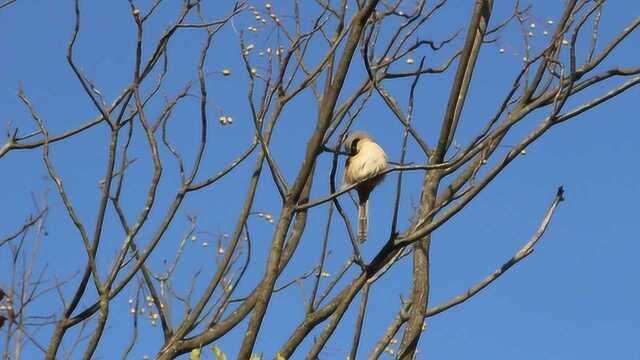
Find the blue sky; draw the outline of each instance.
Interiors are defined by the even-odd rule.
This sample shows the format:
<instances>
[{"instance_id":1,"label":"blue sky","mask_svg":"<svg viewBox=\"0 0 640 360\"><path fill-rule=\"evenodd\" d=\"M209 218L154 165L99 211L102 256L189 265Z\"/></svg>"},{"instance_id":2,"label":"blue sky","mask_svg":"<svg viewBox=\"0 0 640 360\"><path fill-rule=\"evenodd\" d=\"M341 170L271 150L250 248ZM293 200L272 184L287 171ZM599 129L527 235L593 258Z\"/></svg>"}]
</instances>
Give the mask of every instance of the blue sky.
<instances>
[{"instance_id":1,"label":"blue sky","mask_svg":"<svg viewBox=\"0 0 640 360\"><path fill-rule=\"evenodd\" d=\"M640 200L639 166L633 165L640 154L636 88L601 106L553 129L514 162L463 211L433 234L431 304L436 305L464 291L510 258L531 237L559 185L565 185L567 196L534 253L470 301L428 320L428 330L420 341L421 359L640 359L640 270L636 255L640 252L636 203ZM57 134L80 124L97 114L66 63L66 45L72 32L72 1L59 2L55 7L44 0L21 1L0 11L0 120L23 133L36 129L16 95L21 86L44 118L50 133ZM85 260L79 237L66 215L42 162L42 150L14 151L0 159L0 236L13 232L33 210L31 192L43 195L49 189L48 235L42 245L35 268L45 268L49 279L68 278ZM209 88L209 143L199 179L209 176L224 167L251 143L252 125L246 99L246 77L233 27L227 26L216 36L205 68ZM198 216L199 239L186 245L183 265L177 269L176 290L185 292L196 269L203 269L197 281L197 291L215 269L215 246L203 247L203 241L215 241L212 235L230 233L244 199L255 154L229 177L214 186L187 198L149 264L159 274L164 269L163 259L173 259L180 237L188 230L187 214ZM131 81L136 31L127 2L82 2L82 27L75 58L109 103ZM484 46L455 141L464 145L495 111L521 64L521 47L517 28L511 26L497 43ZM67 142L51 146L51 157L81 218L92 229L100 195L97 184L103 174L108 134L106 127L96 127ZM314 127L316 108L312 95L306 92L286 109L273 137L272 153L291 182L299 167L307 137ZM401 294L407 296L411 283L411 261L404 260L373 286L359 354L366 355L398 311ZM293 286L273 297L256 350L272 357L302 318L304 309L299 286ZM170 69L161 97L150 105L150 115L157 115L164 97L174 96L188 80L195 80L198 53L204 37L200 31L179 31L169 47ZM434 143L453 75L425 76L417 88L415 127ZM397 162L402 127L376 96L357 119L354 127L369 131ZM139 126L131 151L139 159L131 168L124 192L126 213L132 219L142 209L152 164ZM308 227L297 254L279 280L281 284L311 269L318 259L327 207L311 209ZM396 175L390 176L372 196L370 234L376 234L362 248L365 258L372 258L388 236ZM178 106L169 125L171 139L190 162L198 145L198 98L189 96ZM114 348L118 356L131 333L128 298L135 294L135 286L129 286L112 306L112 319L97 352L98 357L111 358ZM264 261L274 227L256 216L249 219L254 255L247 277L239 286L237 296L249 292L264 271ZM471 8L472 1L453 0L424 28L421 37L442 40L464 25ZM138 239L143 245L154 231L178 187L177 167L166 151L163 152L166 178L161 183L156 207ZM608 2L602 17L600 50L607 40L640 15L640 2ZM350 348L357 298L323 353L323 359L344 359ZM327 272L334 276L351 252L341 221L334 217ZM547 20L557 20L559 4L547 1L533 1L533 22L537 25L531 47L540 49ZM121 244L122 234L112 210L107 219L99 264L104 270ZM280 205L269 172L263 173L254 209L278 215ZM140 339L130 358L156 353L162 333L142 316ZM600 69L614 66L637 66L639 36L636 31ZM411 201L419 199L421 174L407 174L402 200L400 228L406 229L411 213ZM144 38L152 45L179 10L172 1L160 7ZM233 358L242 340L245 323L216 343ZM440 53L419 52L413 55L417 59L426 54L428 66L437 66L463 42L459 39ZM504 143L514 144L545 116L534 112ZM345 87L347 94L363 81L362 60L356 57ZM616 79L569 101L568 109L617 85ZM254 54L275 38L262 29L251 39L257 44L253 55L259 72L263 68ZM408 80L386 85L405 107ZM43 297L37 308L49 313L60 309L57 296ZM230 10L232 2L204 7L213 20ZM507 16L512 2L496 2L493 24ZM312 192L312 199L328 193L326 175L319 177ZM331 158L322 155L317 173L328 174ZM236 30L253 24L250 15L238 18L234 23ZM234 125L222 126L216 121L221 114L234 117ZM411 143L409 161L422 161L418 147ZM9 254L7 247L0 249L0 266L5 267ZM10 274L0 270L0 286L7 287ZM304 342L294 358L302 358L311 341ZM287 12L290 6L273 2L276 11ZM343 203L355 221L355 211L345 197ZM231 69L232 76L223 77L218 74L224 68ZM80 304L82 309L94 299L91 294ZM312 283L305 281L302 290L308 294ZM45 330L38 336L46 343L49 334ZM412 68L403 62L398 65L398 71ZM153 84L154 75L148 81L146 91ZM316 9L303 7L311 16Z\"/></svg>"}]
</instances>

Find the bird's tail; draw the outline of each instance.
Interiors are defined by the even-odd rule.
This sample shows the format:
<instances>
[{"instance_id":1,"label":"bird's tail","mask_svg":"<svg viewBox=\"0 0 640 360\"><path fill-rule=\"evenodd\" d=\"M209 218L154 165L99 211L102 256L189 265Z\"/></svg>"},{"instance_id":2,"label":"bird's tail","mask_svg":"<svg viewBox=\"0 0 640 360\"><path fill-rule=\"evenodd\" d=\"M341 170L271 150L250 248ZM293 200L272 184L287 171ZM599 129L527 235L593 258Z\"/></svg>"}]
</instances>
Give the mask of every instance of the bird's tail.
<instances>
[{"instance_id":1,"label":"bird's tail","mask_svg":"<svg viewBox=\"0 0 640 360\"><path fill-rule=\"evenodd\" d=\"M359 202L358 233L358 239L360 243L364 243L367 239L368 223L368 200Z\"/></svg>"}]
</instances>

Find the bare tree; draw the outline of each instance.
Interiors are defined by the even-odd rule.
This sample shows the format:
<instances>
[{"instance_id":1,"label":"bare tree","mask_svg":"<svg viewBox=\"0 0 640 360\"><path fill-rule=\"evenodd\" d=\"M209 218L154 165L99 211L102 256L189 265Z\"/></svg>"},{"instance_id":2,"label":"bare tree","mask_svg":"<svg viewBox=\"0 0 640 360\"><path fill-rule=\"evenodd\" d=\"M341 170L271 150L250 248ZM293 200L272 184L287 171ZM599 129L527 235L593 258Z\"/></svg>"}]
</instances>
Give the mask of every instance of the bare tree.
<instances>
[{"instance_id":1,"label":"bare tree","mask_svg":"<svg viewBox=\"0 0 640 360\"><path fill-rule=\"evenodd\" d=\"M66 50L66 60L96 115L78 126L60 132L50 130L51 119L29 95L30 89L22 87L17 94L33 125L7 126L7 138L0 146L0 160L38 151L61 206L53 209L46 200L36 200L36 212L0 241L1 252L10 252L13 261L0 278L0 326L5 333L4 359L18 358L25 345L37 348L48 359L79 356L88 359L96 355L109 323L127 316L114 311L117 302L129 302L133 332L122 338L121 358L128 358L139 340L138 329L141 314L160 327L155 358L170 359L188 353L199 359L201 349L229 335L242 338L236 359L262 358L255 344L259 336L271 336L265 319L275 296L293 296L287 289L304 282L312 289L303 295L306 312L282 343L274 358L317 358L358 296L357 320L353 326L352 346L345 353L351 358L379 358L385 351L401 359L413 359L427 319L468 300L533 252L563 197L562 187L550 192L551 202L534 234L511 259L458 296L442 304L430 304L430 244L438 229L463 209L534 142L554 128L640 84L640 68L611 64L610 57L640 25L640 17L618 30L616 36L606 39L598 33L605 0L566 0L556 19L539 25L540 48L530 45L535 19L534 7L486 0L475 0L463 30L435 33L437 40L428 40L424 29L446 8L447 2L377 0L294 2L255 5L241 2L227 6L195 0L185 0L164 32L148 34L151 22L170 6L161 0L144 5L129 0L135 58L128 82L109 103L99 85L84 72L80 64L89 61L76 55L83 29L93 25L82 21L83 4L75 0L71 37ZM378 248L369 260L360 254L348 194L357 184L341 188L342 140L357 124L361 114L377 100L389 111L384 116L389 125L399 122L399 156L385 172L396 190L388 232L371 231L367 245ZM514 49L522 63L501 99L495 101L495 115L483 120L477 133L468 139L456 133L467 123L462 115L482 50L504 52L503 43ZM103 174L96 188L99 198L95 211L82 213L56 163L56 149L90 133L105 140ZM360 348L365 316L373 316L367 306L371 287L401 260L414 258L410 292L374 349ZM183 209L185 200L215 188L223 181L240 177L249 179L232 232L217 234L202 223L202 217ZM232 126L235 120L222 107L223 100L210 98L211 85L230 75L246 82L246 104L252 128L240 153L221 147L211 140L211 128ZM47 257L36 249L45 238L47 219L52 211L63 213L75 229L73 256L83 256L83 267L66 278L51 265L37 272L32 259ZM304 147L294 150L302 161L286 165L272 150L275 131L287 131L292 111L306 96L316 108L296 118L309 124ZM440 75L450 80L441 119L417 117L415 110L425 102L419 86ZM172 45L182 36L201 43L194 71L172 67ZM310 211L321 218L320 207L327 211L320 255L303 241ZM215 259L196 264L185 260L184 250L196 239L216 249ZM197 136L181 137L173 125L178 107L189 107L196 118L182 119L181 126L196 127ZM240 58L245 75L210 66L211 57ZM408 221L401 219L401 194L413 191L421 194ZM279 208L266 211L254 205L263 191L278 199ZM295 258L314 264L290 281L287 270ZM528 119L539 124L514 143L514 129ZM132 179L145 184L144 197L126 198ZM272 232L252 230L251 216L273 224ZM192 79L173 92L169 79L175 72ZM50 293L57 294L61 305L29 305ZM404 172L422 173L422 184L417 188L403 180ZM151 260L163 245L174 257L159 265ZM265 254L251 253L255 236L270 243ZM214 50L218 41L237 42L239 52ZM234 158L216 172L208 172L207 161ZM26 4L10 1L0 5L0 11L9 12ZM501 19L492 15L496 7L508 6L511 14ZM177 244L167 236L171 227L184 230ZM585 99L579 94L605 86L608 90ZM330 256L332 248L349 249L347 257ZM428 124L439 130L434 134L420 130L416 123ZM419 151L421 161L407 162L408 151ZM250 267L261 273L255 282L248 277ZM327 277L329 267L342 267L342 271ZM170 188L168 179L179 179L177 189ZM338 216L342 224L338 230L332 226ZM34 243L25 251L26 240Z\"/></svg>"}]
</instances>

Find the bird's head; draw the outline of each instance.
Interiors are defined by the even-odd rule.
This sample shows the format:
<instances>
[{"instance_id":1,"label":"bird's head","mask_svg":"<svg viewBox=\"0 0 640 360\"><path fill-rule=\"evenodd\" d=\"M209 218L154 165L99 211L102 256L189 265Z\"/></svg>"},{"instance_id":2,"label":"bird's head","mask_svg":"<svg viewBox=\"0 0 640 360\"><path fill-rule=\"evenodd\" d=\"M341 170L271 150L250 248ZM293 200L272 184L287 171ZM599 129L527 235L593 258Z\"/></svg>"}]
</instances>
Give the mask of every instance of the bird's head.
<instances>
[{"instance_id":1,"label":"bird's head","mask_svg":"<svg viewBox=\"0 0 640 360\"><path fill-rule=\"evenodd\" d=\"M363 141L367 140L370 141L372 140L371 136L364 132L360 131L354 131L347 136L343 142L343 146L346 152L351 156L353 156L357 154Z\"/></svg>"}]
</instances>

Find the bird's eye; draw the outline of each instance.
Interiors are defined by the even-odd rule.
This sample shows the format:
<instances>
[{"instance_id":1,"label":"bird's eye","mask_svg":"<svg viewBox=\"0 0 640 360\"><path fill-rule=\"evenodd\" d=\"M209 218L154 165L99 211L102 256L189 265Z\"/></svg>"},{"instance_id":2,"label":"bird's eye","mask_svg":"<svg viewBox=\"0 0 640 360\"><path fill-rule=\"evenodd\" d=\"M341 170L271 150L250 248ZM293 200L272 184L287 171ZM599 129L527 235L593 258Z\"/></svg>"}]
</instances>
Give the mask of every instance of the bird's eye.
<instances>
[{"instance_id":1,"label":"bird's eye","mask_svg":"<svg viewBox=\"0 0 640 360\"><path fill-rule=\"evenodd\" d=\"M351 144L350 152L352 156L353 155L357 154L357 146L359 139L354 139Z\"/></svg>"}]
</instances>

